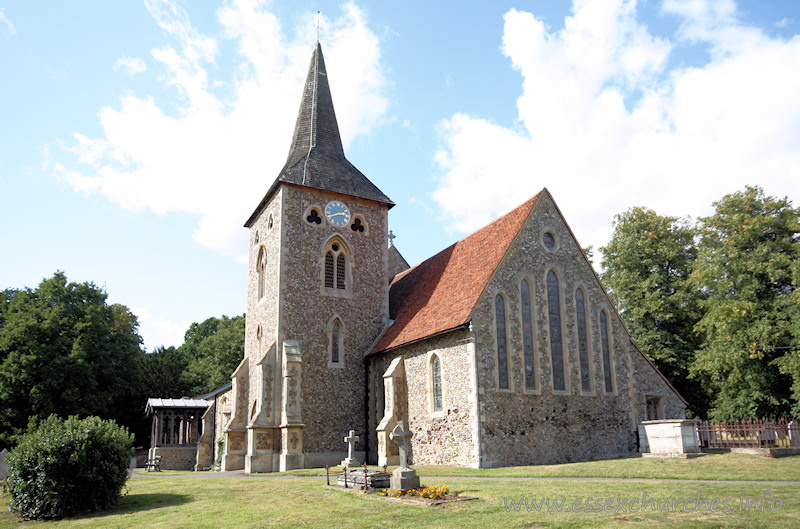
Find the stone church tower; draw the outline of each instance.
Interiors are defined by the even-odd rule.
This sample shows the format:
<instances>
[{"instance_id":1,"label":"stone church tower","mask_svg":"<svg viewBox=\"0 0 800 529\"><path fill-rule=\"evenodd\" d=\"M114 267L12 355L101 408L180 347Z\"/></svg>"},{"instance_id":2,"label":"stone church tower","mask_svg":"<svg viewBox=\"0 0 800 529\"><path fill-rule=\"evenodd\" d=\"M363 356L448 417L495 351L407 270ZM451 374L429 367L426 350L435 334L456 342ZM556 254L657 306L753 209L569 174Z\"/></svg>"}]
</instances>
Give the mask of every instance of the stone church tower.
<instances>
[{"instance_id":1,"label":"stone church tower","mask_svg":"<svg viewBox=\"0 0 800 529\"><path fill-rule=\"evenodd\" d=\"M386 327L388 315L388 210L395 204L345 158L334 109L321 47L318 43L312 56L288 158L285 165L246 223L249 239L245 358L233 374L233 407L227 427L223 469L266 472L339 463L345 455L343 439L348 430L366 431L366 373L363 355ZM356 447L363 454L365 440Z\"/></svg>"}]
</instances>

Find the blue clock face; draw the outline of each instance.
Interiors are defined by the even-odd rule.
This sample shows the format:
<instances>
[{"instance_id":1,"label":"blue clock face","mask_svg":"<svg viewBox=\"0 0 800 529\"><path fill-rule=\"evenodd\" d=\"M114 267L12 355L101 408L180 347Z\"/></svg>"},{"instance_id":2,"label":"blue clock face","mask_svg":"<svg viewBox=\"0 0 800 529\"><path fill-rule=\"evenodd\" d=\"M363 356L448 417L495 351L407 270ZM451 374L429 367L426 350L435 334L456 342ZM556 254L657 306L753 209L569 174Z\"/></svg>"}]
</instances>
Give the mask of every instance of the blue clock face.
<instances>
[{"instance_id":1,"label":"blue clock face","mask_svg":"<svg viewBox=\"0 0 800 529\"><path fill-rule=\"evenodd\" d=\"M343 203L339 201L330 201L325 208L325 217L334 227L344 227L349 223L351 215L347 206Z\"/></svg>"}]
</instances>

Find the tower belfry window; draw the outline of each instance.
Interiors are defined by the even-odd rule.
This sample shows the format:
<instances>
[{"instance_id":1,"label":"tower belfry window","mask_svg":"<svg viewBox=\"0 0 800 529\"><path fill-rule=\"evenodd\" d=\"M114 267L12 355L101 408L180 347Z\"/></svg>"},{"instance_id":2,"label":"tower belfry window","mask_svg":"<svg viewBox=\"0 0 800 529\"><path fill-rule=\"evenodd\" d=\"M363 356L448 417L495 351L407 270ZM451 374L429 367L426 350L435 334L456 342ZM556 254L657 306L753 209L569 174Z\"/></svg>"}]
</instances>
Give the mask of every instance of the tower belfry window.
<instances>
[{"instance_id":1,"label":"tower belfry window","mask_svg":"<svg viewBox=\"0 0 800 529\"><path fill-rule=\"evenodd\" d=\"M324 248L323 269L323 287L327 294L339 295L335 293L347 294L350 290L350 256L348 251L339 239L335 239Z\"/></svg>"}]
</instances>

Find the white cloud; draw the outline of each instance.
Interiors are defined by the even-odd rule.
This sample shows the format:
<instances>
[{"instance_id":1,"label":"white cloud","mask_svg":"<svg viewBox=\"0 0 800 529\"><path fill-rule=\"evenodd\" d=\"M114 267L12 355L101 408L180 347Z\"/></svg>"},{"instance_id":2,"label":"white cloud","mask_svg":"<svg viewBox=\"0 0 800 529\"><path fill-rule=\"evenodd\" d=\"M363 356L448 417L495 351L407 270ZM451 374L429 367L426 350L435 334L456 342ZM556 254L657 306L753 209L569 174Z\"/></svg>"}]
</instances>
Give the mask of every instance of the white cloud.
<instances>
[{"instance_id":1,"label":"white cloud","mask_svg":"<svg viewBox=\"0 0 800 529\"><path fill-rule=\"evenodd\" d=\"M0 8L0 23L4 23L7 31L10 36L15 36L17 32L14 26L10 20L5 16L4 11Z\"/></svg>"},{"instance_id":2,"label":"white cloud","mask_svg":"<svg viewBox=\"0 0 800 529\"><path fill-rule=\"evenodd\" d=\"M74 157L67 162L52 162L51 170L81 193L99 193L132 211L148 209L158 214L181 212L200 216L194 238L200 244L244 259L247 235L241 226L277 175L286 158L305 77L314 44L313 40L287 41L279 21L266 2L254 0L233 0L216 12L225 36L236 44L236 67L233 79L212 79L220 48L217 41L196 29L182 8L162 0L147 1L147 7L172 44L152 51L164 84L175 89L180 97L176 113L173 101L159 102L152 96L138 97L130 94L122 97L118 108L104 107L99 112L103 136L93 139L77 133L65 148ZM322 41L342 138L346 148L355 137L376 127L385 114L388 103L383 93L386 85L380 65L380 41L367 26L363 12L349 2L336 20L323 20ZM297 23L312 28L316 21L316 13L309 12ZM295 33L311 38L316 32L303 30Z\"/></svg>"},{"instance_id":3,"label":"white cloud","mask_svg":"<svg viewBox=\"0 0 800 529\"><path fill-rule=\"evenodd\" d=\"M146 72L146 64L142 59L134 57L121 57L112 68L116 71L123 69L130 75Z\"/></svg>"},{"instance_id":4,"label":"white cloud","mask_svg":"<svg viewBox=\"0 0 800 529\"><path fill-rule=\"evenodd\" d=\"M776 23L775 22L775 27L780 28L784 28L788 26L792 21L792 20L787 17L785 17Z\"/></svg>"},{"instance_id":5,"label":"white cloud","mask_svg":"<svg viewBox=\"0 0 800 529\"><path fill-rule=\"evenodd\" d=\"M146 349L151 350L158 345L162 345L165 347L173 346L177 347L183 344L185 333L193 322L189 320L174 321L162 315L153 315L150 310L144 307L130 307L131 312L137 316L140 326L140 335L149 337L147 341L144 345Z\"/></svg>"},{"instance_id":6,"label":"white cloud","mask_svg":"<svg viewBox=\"0 0 800 529\"><path fill-rule=\"evenodd\" d=\"M582 244L604 245L611 232L612 216L634 205L650 206L663 214L708 214L711 202L748 184L761 184L768 193L800 200L800 150L796 142L800 132L800 37L787 41L768 38L761 30L740 24L733 2L667 0L664 11L684 17L681 29L672 42L654 37L636 17L636 2L619 0L576 1L563 29L551 32L531 14L511 9L505 16L503 51L523 76L523 95L516 101L523 132L458 113L440 124L441 145L436 157L441 177L434 195L453 231L470 232L545 187L551 190ZM669 56L686 43L704 43L711 57L704 66L667 68Z\"/></svg>"}]
</instances>

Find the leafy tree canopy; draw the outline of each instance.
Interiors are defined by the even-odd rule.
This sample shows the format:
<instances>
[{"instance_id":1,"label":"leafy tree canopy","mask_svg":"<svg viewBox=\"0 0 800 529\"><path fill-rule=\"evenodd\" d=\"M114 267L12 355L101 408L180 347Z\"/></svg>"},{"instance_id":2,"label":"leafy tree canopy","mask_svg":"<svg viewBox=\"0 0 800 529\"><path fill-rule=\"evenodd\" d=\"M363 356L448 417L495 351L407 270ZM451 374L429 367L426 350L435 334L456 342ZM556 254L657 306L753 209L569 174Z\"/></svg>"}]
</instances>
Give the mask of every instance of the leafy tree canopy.
<instances>
[{"instance_id":1,"label":"leafy tree canopy","mask_svg":"<svg viewBox=\"0 0 800 529\"><path fill-rule=\"evenodd\" d=\"M209 318L201 323L193 323L185 334L185 343L177 349L186 359L188 364L184 375L184 379L187 395L196 395L208 392L230 382L232 373L244 357L245 315L230 318L226 316Z\"/></svg>"},{"instance_id":2,"label":"leafy tree canopy","mask_svg":"<svg viewBox=\"0 0 800 529\"><path fill-rule=\"evenodd\" d=\"M700 317L697 293L689 286L688 281L697 252L694 240L695 230L688 220L658 215L655 211L640 207L635 207L614 217L614 234L608 245L600 249L602 253L603 280L609 290L609 294L617 307L636 341L688 401L694 414L703 415L706 409L706 396L699 382L688 378L695 350L700 345L700 339L694 328Z\"/></svg>"},{"instance_id":3,"label":"leafy tree canopy","mask_svg":"<svg viewBox=\"0 0 800 529\"><path fill-rule=\"evenodd\" d=\"M697 259L690 283L704 295L701 305L704 313L696 328L704 335L703 347L697 353L692 370L697 377L708 382L715 395L710 415L717 419L732 419L784 415L790 409L790 367L795 356L789 348L798 341L796 321L800 315L800 301L797 294L797 264L800 259L800 210L793 208L789 200L765 196L761 188L748 186L744 191L727 195L715 204L715 215L699 219L700 236ZM798 375L795 369L795 385Z\"/></svg>"},{"instance_id":4,"label":"leafy tree canopy","mask_svg":"<svg viewBox=\"0 0 800 529\"><path fill-rule=\"evenodd\" d=\"M11 446L25 430L30 418L45 418L52 414L61 416L78 415L83 417L95 415L127 425L141 417L143 382L140 358L142 353L137 319L125 306L106 304L107 294L92 283L69 283L63 272L57 272L52 278L44 279L36 289L4 290L0 296L0 446Z\"/></svg>"}]
</instances>

